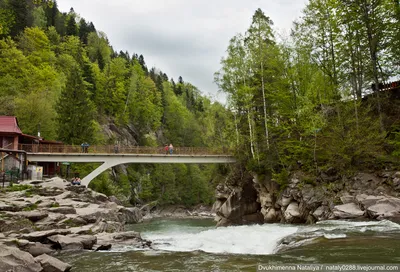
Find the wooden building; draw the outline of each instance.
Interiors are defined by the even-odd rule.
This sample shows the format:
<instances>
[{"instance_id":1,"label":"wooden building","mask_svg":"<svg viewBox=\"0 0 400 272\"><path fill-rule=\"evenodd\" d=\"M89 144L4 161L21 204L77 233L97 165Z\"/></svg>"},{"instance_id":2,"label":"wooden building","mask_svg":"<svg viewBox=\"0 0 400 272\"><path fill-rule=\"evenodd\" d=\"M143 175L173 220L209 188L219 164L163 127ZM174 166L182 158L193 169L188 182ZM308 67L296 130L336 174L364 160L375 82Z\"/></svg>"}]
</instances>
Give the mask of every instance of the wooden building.
<instances>
[{"instance_id":1,"label":"wooden building","mask_svg":"<svg viewBox=\"0 0 400 272\"><path fill-rule=\"evenodd\" d=\"M42 145L51 146L64 144L61 142L53 141L49 141L39 137L22 133L18 125L17 117L13 116L0 116L0 150L1 170L3 173L12 169L18 169L19 173L23 174L26 171L28 162L23 159L24 150L24 146L38 146ZM38 163L37 166L43 166L43 176L55 176L58 172L58 163L50 162L52 163Z\"/></svg>"}]
</instances>

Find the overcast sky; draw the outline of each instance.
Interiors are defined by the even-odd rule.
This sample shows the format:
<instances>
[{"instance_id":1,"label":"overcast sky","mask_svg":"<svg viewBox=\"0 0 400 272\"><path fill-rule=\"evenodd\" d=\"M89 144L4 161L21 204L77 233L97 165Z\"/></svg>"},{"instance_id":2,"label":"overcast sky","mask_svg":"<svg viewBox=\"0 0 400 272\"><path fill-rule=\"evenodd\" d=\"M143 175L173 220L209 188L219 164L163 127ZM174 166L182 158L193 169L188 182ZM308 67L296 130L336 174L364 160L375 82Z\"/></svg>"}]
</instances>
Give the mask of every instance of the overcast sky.
<instances>
[{"instance_id":1,"label":"overcast sky","mask_svg":"<svg viewBox=\"0 0 400 272\"><path fill-rule=\"evenodd\" d=\"M58 0L58 6L61 12L68 12L71 7L83 18L94 23L96 29L105 32L114 50L118 51L122 50L143 55L148 68L155 67L160 69L175 81L182 75L183 80L191 83L199 88L202 93L223 102L225 96L217 93L218 87L213 83L214 73L220 69L220 60L225 54L230 38L239 33L244 33L251 23L252 16L257 8L261 8L274 22L274 30L280 34L284 33L289 34L293 21L301 16L301 11L305 6L306 0L201 0L85 0Z\"/></svg>"}]
</instances>

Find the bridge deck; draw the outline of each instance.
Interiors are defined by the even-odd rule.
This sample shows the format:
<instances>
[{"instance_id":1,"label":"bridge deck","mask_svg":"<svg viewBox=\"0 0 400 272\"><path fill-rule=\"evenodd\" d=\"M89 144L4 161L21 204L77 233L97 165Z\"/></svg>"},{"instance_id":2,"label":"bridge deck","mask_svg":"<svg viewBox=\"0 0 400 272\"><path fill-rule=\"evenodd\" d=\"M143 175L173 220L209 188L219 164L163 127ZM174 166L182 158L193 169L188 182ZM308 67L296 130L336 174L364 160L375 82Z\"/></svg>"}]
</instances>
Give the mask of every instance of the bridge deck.
<instances>
[{"instance_id":1,"label":"bridge deck","mask_svg":"<svg viewBox=\"0 0 400 272\"><path fill-rule=\"evenodd\" d=\"M51 153L66 154L82 154L86 153L93 154L152 154L166 155L166 152L163 147L152 147L130 146L114 146L112 145L90 146L86 149L81 146L71 145L48 145L44 144L36 145L20 144L19 149L25 151L29 153L46 153L53 154ZM195 147L174 147L173 154L186 155L221 155L230 156L232 155L227 148L217 148Z\"/></svg>"}]
</instances>

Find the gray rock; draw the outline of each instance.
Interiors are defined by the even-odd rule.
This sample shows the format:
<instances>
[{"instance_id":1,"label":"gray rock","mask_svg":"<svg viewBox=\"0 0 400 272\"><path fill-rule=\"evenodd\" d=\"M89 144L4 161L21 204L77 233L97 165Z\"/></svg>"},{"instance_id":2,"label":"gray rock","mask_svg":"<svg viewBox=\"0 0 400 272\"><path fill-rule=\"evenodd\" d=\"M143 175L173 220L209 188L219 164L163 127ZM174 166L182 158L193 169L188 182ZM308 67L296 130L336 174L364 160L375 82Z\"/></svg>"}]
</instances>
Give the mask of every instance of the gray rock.
<instances>
[{"instance_id":1,"label":"gray rock","mask_svg":"<svg viewBox=\"0 0 400 272\"><path fill-rule=\"evenodd\" d=\"M91 228L93 233L110 232L108 233L120 232L124 230L124 226L122 223L114 221L107 221L104 219L100 219L94 224L92 228Z\"/></svg>"},{"instance_id":2,"label":"gray rock","mask_svg":"<svg viewBox=\"0 0 400 272\"><path fill-rule=\"evenodd\" d=\"M326 220L329 216L329 208L326 206L321 206L317 208L312 214L318 221L322 220Z\"/></svg>"},{"instance_id":3,"label":"gray rock","mask_svg":"<svg viewBox=\"0 0 400 272\"><path fill-rule=\"evenodd\" d=\"M72 266L57 259L46 254L43 254L39 256L34 259L41 264L43 268L43 272L67 272L71 270Z\"/></svg>"},{"instance_id":4,"label":"gray rock","mask_svg":"<svg viewBox=\"0 0 400 272\"><path fill-rule=\"evenodd\" d=\"M341 196L340 199L343 204L352 203L356 202L355 201L354 197L348 194L345 194Z\"/></svg>"},{"instance_id":5,"label":"gray rock","mask_svg":"<svg viewBox=\"0 0 400 272\"><path fill-rule=\"evenodd\" d=\"M44 254L51 254L55 252L55 250L50 247L52 246L48 244L36 243L32 243L20 248L20 249L28 252L34 257Z\"/></svg>"},{"instance_id":6,"label":"gray rock","mask_svg":"<svg viewBox=\"0 0 400 272\"><path fill-rule=\"evenodd\" d=\"M304 220L302 219L299 211L299 206L297 202L291 202L288 206L284 212L284 217L286 222L291 223L299 223L306 220Z\"/></svg>"},{"instance_id":7,"label":"gray rock","mask_svg":"<svg viewBox=\"0 0 400 272\"><path fill-rule=\"evenodd\" d=\"M124 220L126 224L132 224L142 222L143 220L142 214L139 208L133 207L135 208L125 208L123 207L118 210L119 213L121 213L123 217L123 222Z\"/></svg>"},{"instance_id":8,"label":"gray rock","mask_svg":"<svg viewBox=\"0 0 400 272\"><path fill-rule=\"evenodd\" d=\"M54 230L42 231L33 232L26 234L22 235L22 239L24 239L28 240L32 242L38 242L45 241L46 238L51 236L58 235L66 235L71 233L71 231L70 230L62 229L52 229Z\"/></svg>"},{"instance_id":9,"label":"gray rock","mask_svg":"<svg viewBox=\"0 0 400 272\"><path fill-rule=\"evenodd\" d=\"M41 272L42 268L40 264L36 262L32 255L17 248L1 245L0 248L0 271L9 272L7 271L14 272Z\"/></svg>"},{"instance_id":10,"label":"gray rock","mask_svg":"<svg viewBox=\"0 0 400 272\"><path fill-rule=\"evenodd\" d=\"M266 209L262 208L261 212L264 216L264 222L267 223L273 223L277 222L278 219L278 215L275 209L276 208L271 207Z\"/></svg>"},{"instance_id":11,"label":"gray rock","mask_svg":"<svg viewBox=\"0 0 400 272\"><path fill-rule=\"evenodd\" d=\"M48 237L47 238L51 243L56 245L56 246L60 245L58 246L63 250L81 250L84 248L82 243L80 239L78 238L65 236L63 235L56 235Z\"/></svg>"},{"instance_id":12,"label":"gray rock","mask_svg":"<svg viewBox=\"0 0 400 272\"><path fill-rule=\"evenodd\" d=\"M111 249L112 247L112 245L110 244L100 244L102 245L98 245L94 248L92 248L96 251L107 251Z\"/></svg>"},{"instance_id":13,"label":"gray rock","mask_svg":"<svg viewBox=\"0 0 400 272\"><path fill-rule=\"evenodd\" d=\"M262 224L264 222L264 218L262 214L258 212L256 213L243 215L242 219L242 223L247 225L254 224Z\"/></svg>"},{"instance_id":14,"label":"gray rock","mask_svg":"<svg viewBox=\"0 0 400 272\"><path fill-rule=\"evenodd\" d=\"M375 204L368 207L367 208L368 215L372 218L375 218L379 220L388 219L398 217L400 216L400 199L392 197L384 197L376 202Z\"/></svg>"},{"instance_id":15,"label":"gray rock","mask_svg":"<svg viewBox=\"0 0 400 272\"><path fill-rule=\"evenodd\" d=\"M123 206L123 204L117 197L113 196L110 196L108 197L109 201L116 203L118 205Z\"/></svg>"},{"instance_id":16,"label":"gray rock","mask_svg":"<svg viewBox=\"0 0 400 272\"><path fill-rule=\"evenodd\" d=\"M36 211L25 211L16 213L16 214L26 218L33 222L36 222L44 218L48 217L48 212L44 211L40 211L34 210Z\"/></svg>"},{"instance_id":17,"label":"gray rock","mask_svg":"<svg viewBox=\"0 0 400 272\"><path fill-rule=\"evenodd\" d=\"M364 211L361 210L357 204L353 203L346 203L348 204L339 205L335 206L333 210L333 215L334 213L335 218L340 219L351 219L360 218L364 216Z\"/></svg>"},{"instance_id":18,"label":"gray rock","mask_svg":"<svg viewBox=\"0 0 400 272\"><path fill-rule=\"evenodd\" d=\"M141 236L139 232L131 231L126 231L128 232L124 232L116 233L117 234L113 235L113 239L117 240L121 240L136 239L141 239Z\"/></svg>"},{"instance_id":19,"label":"gray rock","mask_svg":"<svg viewBox=\"0 0 400 272\"><path fill-rule=\"evenodd\" d=\"M82 244L84 249L86 249L91 250L93 246L97 243L97 237L92 235L70 235L67 237L70 237L78 239Z\"/></svg>"},{"instance_id":20,"label":"gray rock","mask_svg":"<svg viewBox=\"0 0 400 272\"><path fill-rule=\"evenodd\" d=\"M76 214L76 209L72 207L64 206L60 207L55 207L47 209L50 211L50 212L64 214Z\"/></svg>"}]
</instances>

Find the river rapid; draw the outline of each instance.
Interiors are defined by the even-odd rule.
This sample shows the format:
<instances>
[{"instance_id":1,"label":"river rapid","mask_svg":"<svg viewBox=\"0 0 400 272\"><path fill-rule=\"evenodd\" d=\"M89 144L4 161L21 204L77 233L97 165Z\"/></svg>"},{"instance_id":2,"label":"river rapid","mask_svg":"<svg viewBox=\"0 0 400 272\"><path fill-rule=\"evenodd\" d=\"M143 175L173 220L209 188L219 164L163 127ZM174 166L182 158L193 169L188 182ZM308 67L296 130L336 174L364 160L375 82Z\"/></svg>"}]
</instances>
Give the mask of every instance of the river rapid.
<instances>
[{"instance_id":1,"label":"river rapid","mask_svg":"<svg viewBox=\"0 0 400 272\"><path fill-rule=\"evenodd\" d=\"M256 271L258 265L315 264L340 264L363 263L367 264L394 263L400 264L400 225L387 221L371 222L325 221L312 225L294 225L272 224L245 226L215 228L215 223L210 219L156 219L142 223L127 226L126 230L132 230L140 232L143 238L153 242L153 250L138 250L128 246L115 250L100 252L92 252L66 253L57 257L71 264L74 272L111 271L115 272L138 271Z\"/></svg>"}]
</instances>

